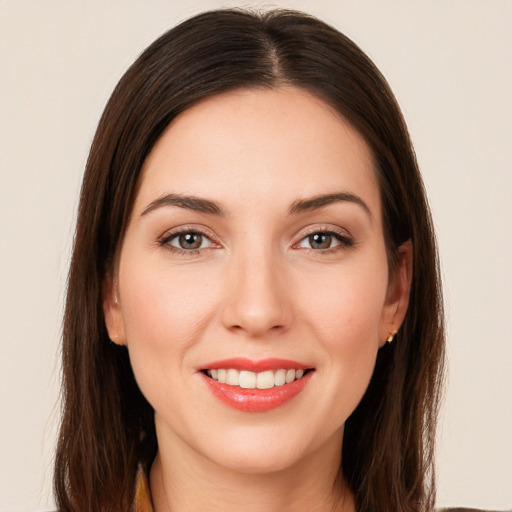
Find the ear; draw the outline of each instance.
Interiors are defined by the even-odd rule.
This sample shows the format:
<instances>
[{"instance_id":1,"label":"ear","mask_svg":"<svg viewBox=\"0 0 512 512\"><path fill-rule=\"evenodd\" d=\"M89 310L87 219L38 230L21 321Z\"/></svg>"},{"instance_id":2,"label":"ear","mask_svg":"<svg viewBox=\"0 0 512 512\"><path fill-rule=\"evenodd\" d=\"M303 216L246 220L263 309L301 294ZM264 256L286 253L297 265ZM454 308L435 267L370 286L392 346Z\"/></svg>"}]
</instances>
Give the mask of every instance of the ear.
<instances>
[{"instance_id":1,"label":"ear","mask_svg":"<svg viewBox=\"0 0 512 512\"><path fill-rule=\"evenodd\" d=\"M389 336L398 331L405 317L408 308L412 278L413 266L413 250L412 243L409 239L401 245L397 251L397 262L394 271L389 280L387 293L379 324L379 346L383 346L386 342Z\"/></svg>"},{"instance_id":2,"label":"ear","mask_svg":"<svg viewBox=\"0 0 512 512\"><path fill-rule=\"evenodd\" d=\"M124 320L118 294L115 280L111 274L108 274L105 278L103 285L103 309L106 327L110 338L112 342L118 345L126 345L126 337L125 333Z\"/></svg>"}]
</instances>

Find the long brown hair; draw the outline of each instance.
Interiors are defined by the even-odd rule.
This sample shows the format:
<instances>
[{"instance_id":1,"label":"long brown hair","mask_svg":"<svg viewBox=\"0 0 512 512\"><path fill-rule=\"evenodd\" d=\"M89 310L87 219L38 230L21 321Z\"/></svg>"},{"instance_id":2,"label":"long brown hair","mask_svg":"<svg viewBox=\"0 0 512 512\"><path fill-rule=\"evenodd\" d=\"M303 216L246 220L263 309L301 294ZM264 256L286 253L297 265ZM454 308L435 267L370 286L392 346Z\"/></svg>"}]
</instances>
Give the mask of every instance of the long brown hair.
<instances>
[{"instance_id":1,"label":"long brown hair","mask_svg":"<svg viewBox=\"0 0 512 512\"><path fill-rule=\"evenodd\" d=\"M63 333L63 416L56 457L54 485L58 507L63 512L127 511L130 505L138 465L148 471L157 450L153 411L135 382L126 349L110 344L102 311L102 285L112 266L130 214L142 165L167 125L180 113L202 98L239 88L273 88L286 83L307 90L330 104L362 134L374 154L382 198L384 226L389 265L392 272L398 246L410 238L414 247L413 280L408 313L395 342L379 350L375 371L364 398L345 424L341 470L355 495L358 511L426 511L433 506L435 487L433 465L435 428L444 361L444 333L441 290L435 239L425 192L405 122L387 82L366 55L348 38L319 20L301 13L281 10L260 14L237 10L220 10L197 15L167 32L146 49L121 79L104 110L91 148L82 187L67 294Z\"/></svg>"}]
</instances>

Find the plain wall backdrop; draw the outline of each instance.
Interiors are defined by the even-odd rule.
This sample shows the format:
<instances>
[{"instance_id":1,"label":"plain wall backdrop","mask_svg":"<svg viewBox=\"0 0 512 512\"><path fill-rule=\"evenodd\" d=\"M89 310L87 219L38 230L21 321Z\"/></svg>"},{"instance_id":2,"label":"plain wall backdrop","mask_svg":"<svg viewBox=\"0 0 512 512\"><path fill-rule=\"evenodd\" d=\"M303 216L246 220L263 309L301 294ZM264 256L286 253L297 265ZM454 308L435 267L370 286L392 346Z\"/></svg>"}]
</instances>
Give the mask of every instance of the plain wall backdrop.
<instances>
[{"instance_id":1,"label":"plain wall backdrop","mask_svg":"<svg viewBox=\"0 0 512 512\"><path fill-rule=\"evenodd\" d=\"M431 202L439 239L447 306L449 379L440 425L438 453L438 505L462 505L497 509L512 507L512 183L512 2L507 0L383 1L288 0L246 3L211 0L167 1L145 0L130 1L0 0L0 511L5 512L52 509L51 474L59 412L59 340L65 284L80 182L92 136L102 110L118 79L138 54L160 34L188 16L204 10L227 6L296 8L315 14L347 34L367 52L391 83L408 123Z\"/></svg>"}]
</instances>

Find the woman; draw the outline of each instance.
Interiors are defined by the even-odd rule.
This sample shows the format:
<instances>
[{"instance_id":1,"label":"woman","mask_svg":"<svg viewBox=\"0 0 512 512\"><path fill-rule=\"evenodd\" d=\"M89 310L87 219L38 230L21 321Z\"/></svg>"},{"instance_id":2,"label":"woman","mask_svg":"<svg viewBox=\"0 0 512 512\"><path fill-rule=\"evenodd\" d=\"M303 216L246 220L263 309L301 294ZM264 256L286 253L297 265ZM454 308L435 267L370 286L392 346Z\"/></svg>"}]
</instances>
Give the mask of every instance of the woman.
<instances>
[{"instance_id":1,"label":"woman","mask_svg":"<svg viewBox=\"0 0 512 512\"><path fill-rule=\"evenodd\" d=\"M430 510L434 502L433 441L443 366L444 336L441 294L435 243L427 201L405 124L390 89L374 65L351 41L324 23L299 13L280 11L259 15L238 11L213 11L188 20L162 36L146 50L121 79L104 112L93 143L84 178L68 289L63 336L64 412L56 460L55 487L59 510L221 510Z\"/></svg>"}]
</instances>

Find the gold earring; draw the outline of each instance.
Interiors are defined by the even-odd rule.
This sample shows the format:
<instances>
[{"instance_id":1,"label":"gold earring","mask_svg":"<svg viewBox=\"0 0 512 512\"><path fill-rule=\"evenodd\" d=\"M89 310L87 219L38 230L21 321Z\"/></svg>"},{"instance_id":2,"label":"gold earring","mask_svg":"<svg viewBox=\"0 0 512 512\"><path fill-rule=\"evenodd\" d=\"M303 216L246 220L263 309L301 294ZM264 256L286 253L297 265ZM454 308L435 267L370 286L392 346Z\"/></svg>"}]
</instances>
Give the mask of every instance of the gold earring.
<instances>
[{"instance_id":1,"label":"gold earring","mask_svg":"<svg viewBox=\"0 0 512 512\"><path fill-rule=\"evenodd\" d=\"M113 334L110 338L111 342L118 345L119 343L119 335L117 334Z\"/></svg>"},{"instance_id":2,"label":"gold earring","mask_svg":"<svg viewBox=\"0 0 512 512\"><path fill-rule=\"evenodd\" d=\"M391 343L392 342L394 338L397 333L397 331L395 330L390 332L386 340L387 343Z\"/></svg>"}]
</instances>

